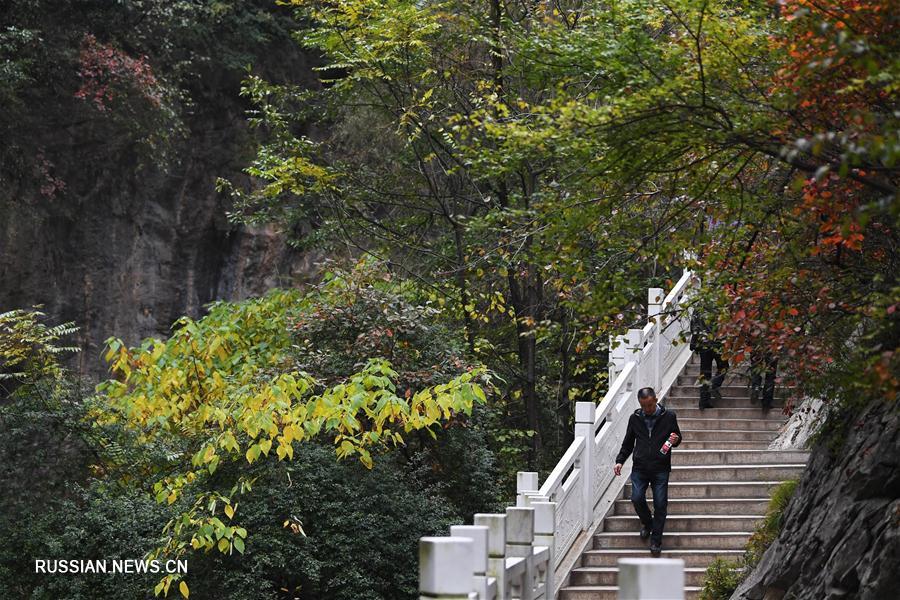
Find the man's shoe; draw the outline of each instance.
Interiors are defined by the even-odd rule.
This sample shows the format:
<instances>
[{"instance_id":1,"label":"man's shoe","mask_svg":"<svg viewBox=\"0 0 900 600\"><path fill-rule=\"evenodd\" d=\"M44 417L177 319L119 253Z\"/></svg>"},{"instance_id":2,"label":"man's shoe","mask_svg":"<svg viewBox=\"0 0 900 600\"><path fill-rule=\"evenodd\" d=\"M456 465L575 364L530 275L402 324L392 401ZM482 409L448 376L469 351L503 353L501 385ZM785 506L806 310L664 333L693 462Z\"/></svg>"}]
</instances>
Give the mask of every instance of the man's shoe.
<instances>
[{"instance_id":1,"label":"man's shoe","mask_svg":"<svg viewBox=\"0 0 900 600\"><path fill-rule=\"evenodd\" d=\"M711 402L707 401L705 402L700 402L699 407L700 411L707 409L714 408L714 406Z\"/></svg>"},{"instance_id":2,"label":"man's shoe","mask_svg":"<svg viewBox=\"0 0 900 600\"><path fill-rule=\"evenodd\" d=\"M661 554L661 543L653 541L650 546L650 550L652 555L656 557L660 556Z\"/></svg>"},{"instance_id":3,"label":"man's shoe","mask_svg":"<svg viewBox=\"0 0 900 600\"><path fill-rule=\"evenodd\" d=\"M640 538L645 541L650 537L650 528L643 526L640 531Z\"/></svg>"}]
</instances>

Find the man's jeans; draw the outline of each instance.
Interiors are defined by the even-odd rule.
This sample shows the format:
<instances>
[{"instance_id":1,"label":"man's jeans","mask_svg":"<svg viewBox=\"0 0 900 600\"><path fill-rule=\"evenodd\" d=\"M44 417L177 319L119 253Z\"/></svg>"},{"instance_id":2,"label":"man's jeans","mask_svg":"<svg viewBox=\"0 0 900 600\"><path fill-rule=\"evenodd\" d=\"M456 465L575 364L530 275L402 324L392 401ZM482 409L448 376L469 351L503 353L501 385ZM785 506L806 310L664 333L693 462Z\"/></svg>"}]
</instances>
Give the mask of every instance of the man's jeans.
<instances>
[{"instance_id":1,"label":"man's jeans","mask_svg":"<svg viewBox=\"0 0 900 600\"><path fill-rule=\"evenodd\" d=\"M632 490L631 499L635 509L643 525L651 530L651 543L661 544L667 513L667 503L669 472L665 471L659 472L644 472L633 470L631 474ZM652 517L646 501L646 493L648 485L652 485L654 513Z\"/></svg>"}]
</instances>

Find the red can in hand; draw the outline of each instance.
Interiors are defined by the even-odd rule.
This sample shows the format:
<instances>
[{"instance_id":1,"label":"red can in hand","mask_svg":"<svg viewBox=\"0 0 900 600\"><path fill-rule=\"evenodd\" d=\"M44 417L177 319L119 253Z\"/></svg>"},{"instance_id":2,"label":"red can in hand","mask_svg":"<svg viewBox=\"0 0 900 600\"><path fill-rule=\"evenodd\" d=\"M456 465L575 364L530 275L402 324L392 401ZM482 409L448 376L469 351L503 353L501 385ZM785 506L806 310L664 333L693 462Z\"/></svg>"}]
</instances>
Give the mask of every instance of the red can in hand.
<instances>
[{"instance_id":1,"label":"red can in hand","mask_svg":"<svg viewBox=\"0 0 900 600\"><path fill-rule=\"evenodd\" d=\"M666 441L660 449L660 453L664 455L668 453L668 452L671 448L673 444L671 440L667 439Z\"/></svg>"}]
</instances>

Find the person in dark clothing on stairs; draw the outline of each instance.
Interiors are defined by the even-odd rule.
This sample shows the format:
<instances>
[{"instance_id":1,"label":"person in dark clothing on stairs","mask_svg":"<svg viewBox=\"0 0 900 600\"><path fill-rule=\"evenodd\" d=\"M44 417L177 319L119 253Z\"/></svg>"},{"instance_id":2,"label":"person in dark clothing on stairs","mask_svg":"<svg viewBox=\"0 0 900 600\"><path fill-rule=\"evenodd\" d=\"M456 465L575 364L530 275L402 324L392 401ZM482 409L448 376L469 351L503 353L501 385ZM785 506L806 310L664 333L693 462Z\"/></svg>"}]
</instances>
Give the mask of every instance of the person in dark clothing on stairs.
<instances>
[{"instance_id":1,"label":"person in dark clothing on stairs","mask_svg":"<svg viewBox=\"0 0 900 600\"><path fill-rule=\"evenodd\" d=\"M654 388L646 387L638 390L638 400L641 407L630 416L625 437L617 457L614 472L616 476L620 476L623 464L633 452L634 456L631 478L632 486L631 500L642 525L640 536L643 541L650 537L650 550L655 557L661 553L662 537L667 514L668 481L671 468L671 448L680 445L681 435L675 412L658 404ZM647 486L652 486L654 511L652 516L646 500Z\"/></svg>"},{"instance_id":2,"label":"person in dark clothing on stairs","mask_svg":"<svg viewBox=\"0 0 900 600\"><path fill-rule=\"evenodd\" d=\"M691 332L690 349L698 352L700 359L700 397L699 406L701 410L714 407L711 396L717 400L721 400L720 389L729 368L728 362L723 359L721 352L721 343L714 338L713 332L699 308L696 308L691 320ZM716 376L712 377L712 364L714 360L716 364ZM713 386L710 391L710 382Z\"/></svg>"},{"instance_id":3,"label":"person in dark clothing on stairs","mask_svg":"<svg viewBox=\"0 0 900 600\"><path fill-rule=\"evenodd\" d=\"M762 397L762 407L764 411L770 410L774 400L775 383L777 371L777 358L770 352L767 351L763 352L755 351L751 356L750 381L750 397L751 403L755 403L760 397L760 392Z\"/></svg>"}]
</instances>

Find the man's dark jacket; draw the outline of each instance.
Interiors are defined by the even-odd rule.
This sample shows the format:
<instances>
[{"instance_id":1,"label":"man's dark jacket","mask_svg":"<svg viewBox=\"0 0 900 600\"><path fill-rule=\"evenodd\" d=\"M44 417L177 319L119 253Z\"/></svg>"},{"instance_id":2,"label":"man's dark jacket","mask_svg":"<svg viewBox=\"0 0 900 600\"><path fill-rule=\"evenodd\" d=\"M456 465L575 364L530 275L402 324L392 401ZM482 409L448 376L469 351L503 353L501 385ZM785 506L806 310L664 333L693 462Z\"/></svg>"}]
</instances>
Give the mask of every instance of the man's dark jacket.
<instances>
[{"instance_id":1,"label":"man's dark jacket","mask_svg":"<svg viewBox=\"0 0 900 600\"><path fill-rule=\"evenodd\" d=\"M629 418L626 434L620 451L615 462L622 465L634 451L633 469L642 472L666 472L671 470L671 450L665 454L660 453L661 448L672 432L678 434L679 440L672 446L678 446L681 442L681 434L675 412L659 404L659 413L655 418L655 422L651 433L647 426L642 410L638 408Z\"/></svg>"}]
</instances>

